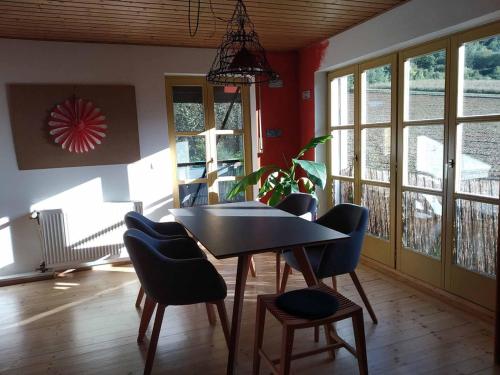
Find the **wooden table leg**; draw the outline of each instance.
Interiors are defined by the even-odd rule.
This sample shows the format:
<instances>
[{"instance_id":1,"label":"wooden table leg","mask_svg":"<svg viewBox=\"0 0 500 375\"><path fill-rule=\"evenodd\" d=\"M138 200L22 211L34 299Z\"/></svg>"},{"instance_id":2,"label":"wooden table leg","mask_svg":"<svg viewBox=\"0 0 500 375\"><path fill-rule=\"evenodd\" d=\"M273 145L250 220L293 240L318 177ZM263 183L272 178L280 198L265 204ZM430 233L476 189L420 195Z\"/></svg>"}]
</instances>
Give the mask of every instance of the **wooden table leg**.
<instances>
[{"instance_id":1,"label":"wooden table leg","mask_svg":"<svg viewBox=\"0 0 500 375\"><path fill-rule=\"evenodd\" d=\"M243 306L244 294L249 266L250 256L246 255L238 256L237 272L236 277L234 297L233 311L231 327L231 333L229 345L229 351L227 367L227 375L231 375L235 373L237 358L239 340L242 308Z\"/></svg>"},{"instance_id":2,"label":"wooden table leg","mask_svg":"<svg viewBox=\"0 0 500 375\"><path fill-rule=\"evenodd\" d=\"M306 282L309 287L319 285L319 282L313 270L306 253L305 249L301 246L296 246L298 247L293 248L293 253L298 263L303 275Z\"/></svg>"},{"instance_id":3,"label":"wooden table leg","mask_svg":"<svg viewBox=\"0 0 500 375\"><path fill-rule=\"evenodd\" d=\"M303 275L306 282L309 287L319 285L319 282L313 270L306 253L305 249L301 246L296 246L298 247L293 248L293 253L298 263ZM333 330L335 333L335 327L328 325L324 325L325 332L325 336L328 344L333 344L335 341L330 334L330 330ZM331 357L335 359L335 350L329 351Z\"/></svg>"}]
</instances>

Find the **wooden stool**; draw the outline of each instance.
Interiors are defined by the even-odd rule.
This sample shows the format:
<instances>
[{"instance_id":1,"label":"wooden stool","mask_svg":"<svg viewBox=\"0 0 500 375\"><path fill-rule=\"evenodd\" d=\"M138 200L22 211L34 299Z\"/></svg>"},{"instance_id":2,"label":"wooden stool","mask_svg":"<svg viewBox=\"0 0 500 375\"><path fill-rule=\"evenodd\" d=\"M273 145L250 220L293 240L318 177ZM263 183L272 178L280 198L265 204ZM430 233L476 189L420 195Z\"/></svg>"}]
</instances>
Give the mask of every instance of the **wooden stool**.
<instances>
[{"instance_id":1,"label":"wooden stool","mask_svg":"<svg viewBox=\"0 0 500 375\"><path fill-rule=\"evenodd\" d=\"M255 336L254 351L253 374L256 375L260 373L260 362L261 356L271 368L274 374L284 375L290 373L291 360L302 358L328 351L332 349L344 348L350 352L357 358L359 367L359 373L363 375L368 374L368 370L364 329L363 311L361 307L325 285L322 285L310 288L326 292L336 297L339 303L339 307L335 314L322 319L312 320L299 318L288 314L278 308L276 304L276 299L280 294L258 295L257 300L256 334ZM356 347L354 348L342 339L330 329L330 334L333 339L333 343L320 348L315 349L300 353L292 354L294 335L295 329L300 329L327 325L348 318L352 318ZM273 360L268 357L262 349L266 310L269 310L274 316L283 326L281 354L281 358Z\"/></svg>"}]
</instances>

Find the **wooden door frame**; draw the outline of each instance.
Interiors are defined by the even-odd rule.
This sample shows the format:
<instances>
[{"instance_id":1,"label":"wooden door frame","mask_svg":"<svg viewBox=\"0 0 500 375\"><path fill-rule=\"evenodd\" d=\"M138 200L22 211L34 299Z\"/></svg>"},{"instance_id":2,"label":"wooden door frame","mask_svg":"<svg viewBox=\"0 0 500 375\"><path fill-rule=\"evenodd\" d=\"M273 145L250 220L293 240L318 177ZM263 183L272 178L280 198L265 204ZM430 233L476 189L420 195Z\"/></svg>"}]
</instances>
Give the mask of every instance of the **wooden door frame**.
<instances>
[{"instance_id":1,"label":"wooden door frame","mask_svg":"<svg viewBox=\"0 0 500 375\"><path fill-rule=\"evenodd\" d=\"M391 152L390 163L390 179L389 186L391 199L390 204L390 236L387 241L370 235L366 235L363 251L364 255L391 267L395 267L395 257L396 225L395 221L396 204L395 200L397 171L396 159L397 143L397 79L398 73L397 54L395 53L369 60L360 64L356 64L332 71L328 75L328 117L326 127L327 134L331 134L335 130L353 130L354 138L354 153L355 159L353 163L354 169L353 178L332 175L332 142L327 142L327 182L328 207L333 206L333 181L336 180L353 183L354 191L353 203L361 204L361 192L362 184L387 187L386 183L361 179L361 133L364 128L385 128L390 127L391 141L390 148ZM391 122L371 125L361 123L361 73L366 70L387 64L391 65ZM354 76L354 110L353 125L332 126L331 121L332 108L331 97L331 83L334 79L351 74ZM386 247L385 253L381 257L380 250L381 245ZM377 247L377 251L372 250Z\"/></svg>"},{"instance_id":2,"label":"wooden door frame","mask_svg":"<svg viewBox=\"0 0 500 375\"><path fill-rule=\"evenodd\" d=\"M389 239L385 240L371 235L367 233L363 248L363 254L371 259L378 261L390 267L395 267L396 242L396 206L397 164L397 93L398 71L397 54L394 53L377 58L369 60L358 65L359 89L359 106L358 106L360 122L358 127L359 153L359 171L358 175L359 205L361 202L361 190L363 184L375 186L389 187L390 192L389 221L390 219L389 235ZM368 125L362 123L361 115L362 107L362 83L361 76L364 71L386 65L391 65L391 111L390 122L377 124ZM361 173L362 148L361 141L361 134L363 129L376 128L386 128L389 127L391 140L390 145L390 179L388 184L375 181L363 180ZM381 254L380 249L383 245L386 254Z\"/></svg>"},{"instance_id":3,"label":"wooden door frame","mask_svg":"<svg viewBox=\"0 0 500 375\"><path fill-rule=\"evenodd\" d=\"M404 144L403 139L405 126L443 125L443 162L448 160L448 150L446 141L448 136L449 112L449 79L445 79L445 91L443 119L433 120L408 120L404 119L405 103L405 97L404 92L406 87L404 65L407 59L445 49L446 53L446 65L445 76L449 78L450 60L450 47L449 38L443 38L406 49L398 53L400 77L398 87L398 124L397 131L400 137L397 148L398 161L397 196L397 233L396 268L402 272L418 278L432 285L442 288L444 287L444 276L446 240L446 224L444 220L446 216L446 201L447 181L446 168L443 166L443 184L440 195L430 189L414 187L403 187L404 169ZM403 193L407 191L432 195L441 197L442 201L441 228L441 256L440 260L403 247L403 222L402 217L403 213L402 200ZM424 263L423 267L418 263Z\"/></svg>"},{"instance_id":4,"label":"wooden door frame","mask_svg":"<svg viewBox=\"0 0 500 375\"><path fill-rule=\"evenodd\" d=\"M327 77L328 81L328 114L326 124L326 134L332 134L334 130L353 130L354 142L354 155L353 167L354 165L353 177L339 176L333 176L332 165L332 145L331 139L326 145L327 159L327 185L326 194L328 201L326 206L330 209L333 205L333 189L332 185L334 180L353 183L354 193L353 203L357 202L357 197L359 194L356 184L357 173L359 173L358 162L359 164L359 156L356 161L356 156L360 154L357 148L357 124L359 124L359 119L357 107L359 104L358 98L359 92L358 72L357 65L352 65L347 67L330 72ZM354 78L354 92L353 125L348 125L332 126L331 121L331 115L332 111L331 104L331 83L334 79L353 74Z\"/></svg>"},{"instance_id":5,"label":"wooden door frame","mask_svg":"<svg viewBox=\"0 0 500 375\"><path fill-rule=\"evenodd\" d=\"M495 294L495 289L498 282L498 269L496 280L487 280L488 276L482 275L453 264L454 241L455 233L455 201L460 198L476 202L482 202L488 204L497 204L500 208L500 198L491 198L455 192L456 180L456 162L454 167L448 168L447 212L449 213L446 217L447 236L446 245L447 243L445 263L446 268L445 281L445 287L449 291L481 305L491 310L495 309L495 301L491 300L491 296ZM451 39L450 51L451 59L450 94L449 151L449 159L456 161L456 153L457 129L459 124L463 123L486 122L500 122L500 115L458 116L458 80L458 55L459 47L464 43L500 34L500 22L498 22L453 35Z\"/></svg>"},{"instance_id":6,"label":"wooden door frame","mask_svg":"<svg viewBox=\"0 0 500 375\"><path fill-rule=\"evenodd\" d=\"M175 130L173 107L173 101L172 88L175 86L193 86L202 87L205 125L205 130L197 134L201 134L205 133L207 155L216 155L215 151L211 149L216 130L214 112L212 107L213 103L213 94L212 85L207 82L205 76L182 76L170 75L165 77L165 91L167 118L167 126L169 142L169 149L172 183L174 207L180 207L179 194L179 185L177 177L176 136L180 133ZM245 174L251 173L253 169L252 158L252 143L253 145L251 126L250 101L250 91L248 86L241 85L241 94L243 122L243 130L237 133L243 135L244 159L244 166ZM216 178L214 175L214 167L216 156L213 163L207 160L207 178L189 181L189 183L206 183L208 191L208 204L217 203L219 198L217 193L212 189ZM253 200L253 189L248 187L245 194L246 200ZM190 134L185 134L193 136L196 132Z\"/></svg>"}]
</instances>

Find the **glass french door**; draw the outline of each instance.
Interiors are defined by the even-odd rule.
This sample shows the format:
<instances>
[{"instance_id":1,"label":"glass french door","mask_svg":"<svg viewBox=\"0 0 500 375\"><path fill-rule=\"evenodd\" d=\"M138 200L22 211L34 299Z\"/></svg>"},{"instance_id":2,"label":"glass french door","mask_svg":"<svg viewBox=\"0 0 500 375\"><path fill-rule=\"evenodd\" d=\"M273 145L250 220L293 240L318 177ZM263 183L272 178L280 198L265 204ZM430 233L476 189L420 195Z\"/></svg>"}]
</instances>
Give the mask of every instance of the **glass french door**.
<instances>
[{"instance_id":1,"label":"glass french door","mask_svg":"<svg viewBox=\"0 0 500 375\"><path fill-rule=\"evenodd\" d=\"M500 69L499 65L500 53L500 24L496 24L456 36L452 40L452 92L450 124L450 142L448 202L447 209L449 213L447 242L448 246L446 287L452 292L493 310L494 304L500 194Z\"/></svg>"},{"instance_id":2,"label":"glass french door","mask_svg":"<svg viewBox=\"0 0 500 375\"><path fill-rule=\"evenodd\" d=\"M394 94L396 85L396 55L389 55L366 63L329 74L330 92L329 102L330 106L329 129L333 137L329 147L330 163L330 203L334 205L345 202L360 204L368 208L369 212L368 229L364 244L363 255L390 266L394 268L394 242L395 226L391 216L394 211L394 203L391 198L396 190L393 181L395 166L396 99Z\"/></svg>"},{"instance_id":3,"label":"glass french door","mask_svg":"<svg viewBox=\"0 0 500 375\"><path fill-rule=\"evenodd\" d=\"M394 242L395 232L395 222L391 217L395 209L394 199L396 186L394 177L396 165L396 134L397 104L395 95L397 84L397 55L391 55L359 65L360 89L360 175L359 180L360 192L359 203L369 209L369 219L366 239L364 245L363 254L368 257L381 262L394 268L395 250Z\"/></svg>"},{"instance_id":4,"label":"glass french door","mask_svg":"<svg viewBox=\"0 0 500 375\"><path fill-rule=\"evenodd\" d=\"M400 221L398 248L398 268L403 272L439 287L443 287L444 263L443 259L444 241L444 232L446 173L445 163L447 152L448 97L448 80L446 76L449 56L449 42L446 40L400 52L400 70L401 74L399 96L399 169L398 217Z\"/></svg>"},{"instance_id":5,"label":"glass french door","mask_svg":"<svg viewBox=\"0 0 500 375\"><path fill-rule=\"evenodd\" d=\"M355 98L358 96L357 77L357 71L356 66L351 68L343 69L329 74L329 82L330 86L329 93L330 112L329 119L329 131L333 138L328 145L328 152L330 160L328 164L329 174L328 172L329 200L332 205L336 205L342 203L354 203L356 199L355 181L359 172L359 161L356 142L357 140L356 132L359 124L357 107Z\"/></svg>"},{"instance_id":6,"label":"glass french door","mask_svg":"<svg viewBox=\"0 0 500 375\"><path fill-rule=\"evenodd\" d=\"M401 51L396 54L354 65L329 73L329 99L328 131L334 136L328 147L329 204L333 205L344 202L352 202L369 208L369 225L363 251L364 255L430 284L442 288L487 308L494 309L500 196L500 22Z\"/></svg>"},{"instance_id":7,"label":"glass french door","mask_svg":"<svg viewBox=\"0 0 500 375\"><path fill-rule=\"evenodd\" d=\"M214 86L207 83L204 77L166 77L167 113L174 186L173 193L175 207L189 207L208 204L229 202L227 195L236 181L252 170L251 159L249 96L248 88L243 86ZM250 188L245 194L242 193L230 201L252 200Z\"/></svg>"}]
</instances>

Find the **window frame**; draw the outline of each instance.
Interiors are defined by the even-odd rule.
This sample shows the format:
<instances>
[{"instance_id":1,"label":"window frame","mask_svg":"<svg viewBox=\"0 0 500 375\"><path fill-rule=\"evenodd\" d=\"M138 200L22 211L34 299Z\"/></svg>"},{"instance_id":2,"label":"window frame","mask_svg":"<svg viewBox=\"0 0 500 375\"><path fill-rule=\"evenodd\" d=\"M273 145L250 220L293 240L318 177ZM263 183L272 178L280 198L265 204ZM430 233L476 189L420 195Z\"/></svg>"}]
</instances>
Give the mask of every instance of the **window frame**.
<instances>
[{"instance_id":1,"label":"window frame","mask_svg":"<svg viewBox=\"0 0 500 375\"><path fill-rule=\"evenodd\" d=\"M361 133L363 129L374 127L384 127L384 124L361 124L362 88L362 73L367 69L382 65L380 61L389 56L394 56L396 63L394 67L392 80L397 79L397 89L392 92L392 101L397 100L392 105L392 114L397 125L391 132L391 232L395 249L391 266L433 285L448 290L492 310L494 279L485 282L486 276L453 265L455 230L455 203L458 198L500 206L500 198L455 192L457 173L454 163L457 157L457 131L459 124L500 122L500 114L489 115L459 116L457 112L459 96L458 57L459 46L468 42L500 34L500 21L488 24L396 51L392 54L364 61L328 72L327 79L327 109L326 134L331 134L332 130L354 129L354 149L355 157L353 178L332 175L332 142L327 142L327 189L328 207L332 207L333 201L332 183L336 180L353 182L354 188L354 203L361 203L361 188L363 183L377 185L377 181L363 179L361 173ZM407 261L406 269L401 266L403 249L402 196L405 191L434 195L442 198L441 236L441 259L437 262L431 258L422 262L428 264L419 271L412 261ZM409 86L404 84L404 62L409 58L436 51L444 48L446 55L444 111L442 119L420 120L408 120L404 118L404 89ZM439 125L443 125L443 182L442 189L434 191L430 189L403 185L404 166L403 148L404 127ZM354 124L350 126L331 126L331 80L347 74L353 74L355 78L354 109ZM415 253L417 257L424 259L425 254ZM365 245L371 236L366 236ZM425 268L424 274L418 274Z\"/></svg>"},{"instance_id":2,"label":"window frame","mask_svg":"<svg viewBox=\"0 0 500 375\"><path fill-rule=\"evenodd\" d=\"M252 138L250 108L250 91L248 86L241 85L241 93L243 129L239 130L222 130L216 129L214 108L214 100L213 87L218 86L209 84L204 76L165 76L167 124L169 143L169 156L171 168L172 192L174 207L180 207L179 186L186 184L206 183L208 191L208 204L219 203L218 181L239 181L246 175L252 172ZM204 112L205 127L203 131L185 132L176 130L173 109L173 94L172 89L177 86L193 86L202 87ZM207 173L205 178L182 180L177 178L176 136L205 136ZM217 176L216 135L243 135L244 176ZM253 199L253 187L248 187L244 196L249 200Z\"/></svg>"}]
</instances>

